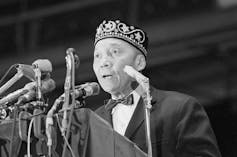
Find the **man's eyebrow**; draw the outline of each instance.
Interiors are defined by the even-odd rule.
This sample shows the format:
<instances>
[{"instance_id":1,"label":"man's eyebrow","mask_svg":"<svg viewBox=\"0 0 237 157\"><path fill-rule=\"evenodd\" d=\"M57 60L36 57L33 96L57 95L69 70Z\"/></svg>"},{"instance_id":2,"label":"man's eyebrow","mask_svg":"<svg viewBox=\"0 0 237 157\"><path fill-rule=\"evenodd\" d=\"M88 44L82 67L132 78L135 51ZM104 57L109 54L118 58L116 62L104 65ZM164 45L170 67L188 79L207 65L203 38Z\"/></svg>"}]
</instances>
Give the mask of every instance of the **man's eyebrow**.
<instances>
[{"instance_id":1,"label":"man's eyebrow","mask_svg":"<svg viewBox=\"0 0 237 157\"><path fill-rule=\"evenodd\" d=\"M110 43L111 46L120 46L120 44L116 43Z\"/></svg>"}]
</instances>

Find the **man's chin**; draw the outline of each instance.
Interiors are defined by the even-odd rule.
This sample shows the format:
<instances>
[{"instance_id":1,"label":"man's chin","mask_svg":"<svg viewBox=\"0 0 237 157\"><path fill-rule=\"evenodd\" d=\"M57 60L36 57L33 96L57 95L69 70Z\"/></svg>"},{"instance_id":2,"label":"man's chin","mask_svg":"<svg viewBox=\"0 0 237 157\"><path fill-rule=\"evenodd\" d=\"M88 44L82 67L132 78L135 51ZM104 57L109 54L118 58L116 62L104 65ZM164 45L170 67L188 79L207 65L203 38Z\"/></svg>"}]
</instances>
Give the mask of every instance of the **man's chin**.
<instances>
[{"instance_id":1,"label":"man's chin","mask_svg":"<svg viewBox=\"0 0 237 157\"><path fill-rule=\"evenodd\" d=\"M117 88L113 85L115 84L111 85L106 84L102 85L101 86L105 92L112 94L117 91L116 90Z\"/></svg>"},{"instance_id":2,"label":"man's chin","mask_svg":"<svg viewBox=\"0 0 237 157\"><path fill-rule=\"evenodd\" d=\"M112 88L108 87L105 87L103 88L105 92L112 94L115 92L115 89L111 87Z\"/></svg>"}]
</instances>

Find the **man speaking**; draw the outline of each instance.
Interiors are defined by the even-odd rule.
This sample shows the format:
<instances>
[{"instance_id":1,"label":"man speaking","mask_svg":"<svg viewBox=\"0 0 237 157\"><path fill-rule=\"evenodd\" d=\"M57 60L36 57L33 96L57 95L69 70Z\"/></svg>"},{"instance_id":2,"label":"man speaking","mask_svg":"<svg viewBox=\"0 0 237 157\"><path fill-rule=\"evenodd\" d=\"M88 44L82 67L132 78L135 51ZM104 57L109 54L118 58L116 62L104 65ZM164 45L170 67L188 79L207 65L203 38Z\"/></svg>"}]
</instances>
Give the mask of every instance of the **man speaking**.
<instances>
[{"instance_id":1,"label":"man speaking","mask_svg":"<svg viewBox=\"0 0 237 157\"><path fill-rule=\"evenodd\" d=\"M103 21L96 30L95 42L93 68L97 78L103 90L111 95L111 99L96 110L97 114L110 123L115 131L131 140L141 149L147 153L144 112L144 107L142 95L144 91L140 84L133 78L124 72L124 67L127 65L132 67L136 70L140 72L146 67L146 56L153 52L147 52L148 38L145 32L139 28L117 20L115 21ZM221 155L218 148L216 139L207 116L203 108L195 98L184 94L172 91L165 91L156 89L151 86L151 94L152 98L151 103L152 106L150 116L150 128L153 157L220 157Z\"/></svg>"}]
</instances>

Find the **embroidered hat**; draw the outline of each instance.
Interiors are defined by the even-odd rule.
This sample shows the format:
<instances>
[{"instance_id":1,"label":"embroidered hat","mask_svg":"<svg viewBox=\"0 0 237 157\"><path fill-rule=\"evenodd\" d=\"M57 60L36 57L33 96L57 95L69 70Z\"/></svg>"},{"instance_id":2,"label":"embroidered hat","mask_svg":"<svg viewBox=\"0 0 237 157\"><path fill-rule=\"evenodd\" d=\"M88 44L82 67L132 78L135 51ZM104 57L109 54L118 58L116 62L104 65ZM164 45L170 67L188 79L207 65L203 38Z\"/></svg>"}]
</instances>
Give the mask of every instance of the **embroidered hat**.
<instances>
[{"instance_id":1,"label":"embroidered hat","mask_svg":"<svg viewBox=\"0 0 237 157\"><path fill-rule=\"evenodd\" d=\"M139 28L134 26L130 26L118 20L114 21L106 21L104 20L99 26L96 31L94 46L96 43L102 39L109 38L116 38L121 39L131 44L138 49L146 56L147 56L148 39L146 33L142 30Z\"/></svg>"}]
</instances>

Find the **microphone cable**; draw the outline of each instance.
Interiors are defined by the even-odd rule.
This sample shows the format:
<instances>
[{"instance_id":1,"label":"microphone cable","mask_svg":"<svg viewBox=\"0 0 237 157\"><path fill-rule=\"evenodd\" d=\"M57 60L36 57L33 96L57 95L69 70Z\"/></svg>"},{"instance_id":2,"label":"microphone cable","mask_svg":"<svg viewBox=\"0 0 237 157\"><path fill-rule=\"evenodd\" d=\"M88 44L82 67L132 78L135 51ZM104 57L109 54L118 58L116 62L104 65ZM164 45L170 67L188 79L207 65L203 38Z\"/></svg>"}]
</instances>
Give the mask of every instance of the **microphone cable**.
<instances>
[{"instance_id":1,"label":"microphone cable","mask_svg":"<svg viewBox=\"0 0 237 157\"><path fill-rule=\"evenodd\" d=\"M33 128L33 123L35 119L35 117L33 117L30 122L28 130L27 139L27 157L31 157L30 150L30 145L31 141L30 141L32 126Z\"/></svg>"},{"instance_id":2,"label":"microphone cable","mask_svg":"<svg viewBox=\"0 0 237 157\"><path fill-rule=\"evenodd\" d=\"M15 106L13 113L13 117L12 130L11 134L10 149L10 154L9 152L10 156L12 156L13 150L12 151L13 147L13 142L15 134L16 127L16 123L17 119L18 110Z\"/></svg>"},{"instance_id":3,"label":"microphone cable","mask_svg":"<svg viewBox=\"0 0 237 157\"><path fill-rule=\"evenodd\" d=\"M65 134L61 135L63 136L66 146L69 148L70 152L72 155L72 157L76 157L68 141L68 138L66 138ZM60 122L58 114L55 114L58 126L61 131L62 129L62 125L61 127Z\"/></svg>"}]
</instances>

